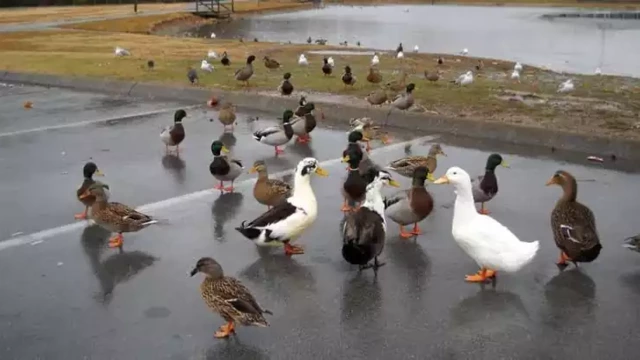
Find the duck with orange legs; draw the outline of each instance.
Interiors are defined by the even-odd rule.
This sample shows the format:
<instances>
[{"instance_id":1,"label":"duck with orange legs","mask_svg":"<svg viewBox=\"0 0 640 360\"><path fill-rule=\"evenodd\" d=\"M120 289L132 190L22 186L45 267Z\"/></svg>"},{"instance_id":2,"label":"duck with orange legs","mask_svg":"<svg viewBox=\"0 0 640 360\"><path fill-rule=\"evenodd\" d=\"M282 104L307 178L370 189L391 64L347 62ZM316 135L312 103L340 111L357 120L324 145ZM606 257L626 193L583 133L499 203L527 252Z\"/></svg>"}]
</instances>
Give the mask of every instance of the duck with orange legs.
<instances>
[{"instance_id":1,"label":"duck with orange legs","mask_svg":"<svg viewBox=\"0 0 640 360\"><path fill-rule=\"evenodd\" d=\"M89 209L95 201L95 197L91 195L83 196L88 189L92 185L96 182L93 178L93 176L103 176L104 174L100 171L95 163L91 162L87 162L83 168L83 172L84 178L83 182L77 191L77 198L85 207L84 211L80 213L74 215L75 220L86 220L88 217L88 213Z\"/></svg>"},{"instance_id":2,"label":"duck with orange legs","mask_svg":"<svg viewBox=\"0 0 640 360\"><path fill-rule=\"evenodd\" d=\"M433 199L425 187L426 182L429 174L428 168L424 166L419 166L414 171L411 188L407 190L403 190L391 196L385 198L385 215L400 226L400 237L407 239L413 237L420 235L422 232L418 225L418 223L427 217L432 211L434 206ZM404 226L414 224L412 231L409 232L405 231Z\"/></svg>"}]
</instances>

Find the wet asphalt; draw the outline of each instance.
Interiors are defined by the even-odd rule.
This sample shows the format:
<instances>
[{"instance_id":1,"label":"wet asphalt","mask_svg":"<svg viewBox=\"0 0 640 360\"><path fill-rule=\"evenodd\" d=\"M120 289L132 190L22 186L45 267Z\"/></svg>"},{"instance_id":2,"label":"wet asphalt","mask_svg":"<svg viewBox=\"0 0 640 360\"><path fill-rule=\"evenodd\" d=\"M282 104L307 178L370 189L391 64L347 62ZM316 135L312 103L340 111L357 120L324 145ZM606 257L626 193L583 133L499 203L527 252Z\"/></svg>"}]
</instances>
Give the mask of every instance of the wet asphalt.
<instances>
[{"instance_id":1,"label":"wet asphalt","mask_svg":"<svg viewBox=\"0 0 640 360\"><path fill-rule=\"evenodd\" d=\"M340 253L340 188L345 166L336 161L346 141L344 129L317 128L310 147L290 147L276 160L271 149L250 139L250 131L276 120L267 115L239 113L235 139L228 135L222 139L248 168L255 159L266 159L271 173L291 169L303 157L314 156L324 163L331 176L311 181L319 202L319 218L300 240L307 253L288 259L280 249L260 251L232 228L266 210L252 198L250 175L241 176L236 194L194 193L211 187L214 182L208 170L210 141L222 137L222 128L209 108L190 109L185 124L187 135L180 158L166 157L158 135L162 127L172 122L172 111L147 117L14 134L6 133L165 108L182 104L140 102L56 89L0 87L0 359L464 359L632 359L639 340L640 256L619 246L624 237L637 233L638 173L632 164L606 162L603 166L586 163L585 156L437 137L448 156L441 158L435 176L441 176L449 166L461 166L473 174L480 173L489 152L500 152L512 168L498 170L500 193L488 204L493 216L525 241L541 240L541 248L534 262L515 274L500 274L495 288L464 283L464 275L477 271L475 263L460 250L451 237L453 190L447 186L429 185L436 202L435 212L420 225L426 233L414 240L401 240L396 227L391 224L383 258L387 263L374 278L372 271L360 273L342 260ZM558 169L570 170L579 180L579 198L594 210L604 249L598 261L559 273L554 263L558 254L551 237L548 218L561 189L545 187L544 182ZM82 207L73 196L81 181L81 166L91 158L107 176L99 179L111 185L111 199L136 206L156 203L146 208L163 223L126 236L122 254L105 246L110 234L94 226L62 229ZM222 320L206 308L198 292L201 276L190 278L187 274L201 256L212 256L221 263L227 274L241 279L265 307L273 310L269 328L239 328L235 337L227 340L212 339ZM371 157L381 164L405 155L403 146L384 148L378 144ZM35 241L11 247L12 239L48 229L57 229ZM412 145L413 154L425 154L430 143ZM406 134L392 134L395 144L408 139ZM26 99L35 102L32 111L21 108ZM406 186L410 180L396 177Z\"/></svg>"}]
</instances>

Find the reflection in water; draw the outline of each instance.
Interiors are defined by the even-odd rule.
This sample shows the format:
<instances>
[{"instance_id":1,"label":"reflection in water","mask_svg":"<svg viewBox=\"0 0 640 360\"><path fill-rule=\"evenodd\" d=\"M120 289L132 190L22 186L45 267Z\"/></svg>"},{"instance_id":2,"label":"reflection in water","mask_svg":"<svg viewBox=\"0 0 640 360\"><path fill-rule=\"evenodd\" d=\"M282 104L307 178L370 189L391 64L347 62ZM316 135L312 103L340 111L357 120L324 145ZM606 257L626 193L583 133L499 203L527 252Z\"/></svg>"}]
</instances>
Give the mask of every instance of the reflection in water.
<instances>
[{"instance_id":1,"label":"reflection in water","mask_svg":"<svg viewBox=\"0 0 640 360\"><path fill-rule=\"evenodd\" d=\"M544 294L547 304L547 313L543 318L545 324L554 329L562 329L563 333L568 328L581 328L594 320L596 286L592 279L585 273L578 268L575 268L570 270L561 272L549 281L544 288Z\"/></svg>"},{"instance_id":2,"label":"reflection in water","mask_svg":"<svg viewBox=\"0 0 640 360\"><path fill-rule=\"evenodd\" d=\"M343 323L349 323L355 326L360 325L365 325L369 331L375 331L372 327L372 322L376 324L376 328L381 324L377 321L380 317L380 313L382 306L382 298L381 289L377 278L373 277L363 276L364 274L360 273L354 277L347 277L343 290L343 294L341 312L341 319ZM383 325L380 330L385 327Z\"/></svg>"},{"instance_id":3,"label":"reflection in water","mask_svg":"<svg viewBox=\"0 0 640 360\"><path fill-rule=\"evenodd\" d=\"M220 141L228 148L231 150L236 144L237 140L233 132L223 132L218 139Z\"/></svg>"},{"instance_id":4,"label":"reflection in water","mask_svg":"<svg viewBox=\"0 0 640 360\"><path fill-rule=\"evenodd\" d=\"M303 158L308 157L314 157L315 151L307 144L294 143L294 144L287 146L286 149L297 155L298 155Z\"/></svg>"},{"instance_id":5,"label":"reflection in water","mask_svg":"<svg viewBox=\"0 0 640 360\"><path fill-rule=\"evenodd\" d=\"M112 297L113 292L116 286L121 283L127 281L146 268L152 265L158 259L148 254L140 251L125 252L121 251L113 254L101 261L101 254L103 250L107 249L106 244L111 233L97 225L93 225L85 228L81 235L81 244L93 271L100 284L101 292L95 297L98 301L104 304L108 304Z\"/></svg>"},{"instance_id":6,"label":"reflection in water","mask_svg":"<svg viewBox=\"0 0 640 360\"><path fill-rule=\"evenodd\" d=\"M384 254L395 267L400 267L403 276L408 276L408 285L404 288L408 289L404 299L410 311L418 311L412 307L422 307L421 299L431 274L431 263L428 256L420 244L415 241L408 241L400 239L398 235L396 239L387 237Z\"/></svg>"},{"instance_id":7,"label":"reflection in water","mask_svg":"<svg viewBox=\"0 0 640 360\"><path fill-rule=\"evenodd\" d=\"M243 200L243 193L231 192L233 193L226 193L222 194L213 202L211 210L214 223L214 239L221 242L225 241L224 237L225 233L224 228L224 224L235 217L241 207Z\"/></svg>"},{"instance_id":8,"label":"reflection in water","mask_svg":"<svg viewBox=\"0 0 640 360\"><path fill-rule=\"evenodd\" d=\"M177 184L184 184L185 180L185 170L186 164L184 160L177 156L173 154L167 154L162 157L162 164L165 169L172 173L176 180Z\"/></svg>"},{"instance_id":9,"label":"reflection in water","mask_svg":"<svg viewBox=\"0 0 640 360\"><path fill-rule=\"evenodd\" d=\"M232 336L232 337L223 342L219 342L207 350L205 355L205 359L210 360L232 359L245 360L267 360L271 358L262 350L256 347L244 344L239 340L238 336Z\"/></svg>"}]
</instances>

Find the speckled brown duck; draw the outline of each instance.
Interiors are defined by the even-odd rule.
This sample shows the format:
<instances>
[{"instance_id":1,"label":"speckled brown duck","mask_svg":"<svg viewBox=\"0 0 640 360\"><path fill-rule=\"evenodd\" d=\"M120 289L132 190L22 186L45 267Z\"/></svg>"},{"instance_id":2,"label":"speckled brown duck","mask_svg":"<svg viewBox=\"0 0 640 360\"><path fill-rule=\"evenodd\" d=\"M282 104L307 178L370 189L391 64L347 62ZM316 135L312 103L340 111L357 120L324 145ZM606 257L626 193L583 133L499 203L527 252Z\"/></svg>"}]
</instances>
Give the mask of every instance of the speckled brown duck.
<instances>
[{"instance_id":1,"label":"speckled brown duck","mask_svg":"<svg viewBox=\"0 0 640 360\"><path fill-rule=\"evenodd\" d=\"M291 196L292 186L284 181L277 179L270 179L269 176L267 167L264 161L259 160L255 162L249 172L250 173L258 173L258 178L254 186L253 191L254 198L262 205L266 205L269 209L287 198Z\"/></svg>"},{"instance_id":2,"label":"speckled brown duck","mask_svg":"<svg viewBox=\"0 0 640 360\"><path fill-rule=\"evenodd\" d=\"M233 130L236 119L235 108L232 103L228 102L224 102L219 110L218 117L219 121L223 124L225 131L229 126Z\"/></svg>"},{"instance_id":3,"label":"speckled brown duck","mask_svg":"<svg viewBox=\"0 0 640 360\"><path fill-rule=\"evenodd\" d=\"M414 172L417 167L423 166L427 167L428 171L429 180L434 182L434 173L437 167L437 156L440 155L446 156L441 147L440 144L433 144L431 147L427 156L407 156L391 162L386 168L406 177L412 177Z\"/></svg>"},{"instance_id":4,"label":"speckled brown duck","mask_svg":"<svg viewBox=\"0 0 640 360\"><path fill-rule=\"evenodd\" d=\"M263 61L266 68L271 70L280 68L281 65L280 64L278 61L267 56L264 56Z\"/></svg>"}]
</instances>

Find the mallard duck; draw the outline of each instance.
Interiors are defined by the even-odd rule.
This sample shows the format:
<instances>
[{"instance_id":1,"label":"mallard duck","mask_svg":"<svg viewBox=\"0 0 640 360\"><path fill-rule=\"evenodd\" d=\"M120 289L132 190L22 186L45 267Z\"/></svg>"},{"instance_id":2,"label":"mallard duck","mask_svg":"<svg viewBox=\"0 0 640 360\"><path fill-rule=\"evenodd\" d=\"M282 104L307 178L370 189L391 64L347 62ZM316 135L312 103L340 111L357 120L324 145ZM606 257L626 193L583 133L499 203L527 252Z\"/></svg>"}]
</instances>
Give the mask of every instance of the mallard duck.
<instances>
[{"instance_id":1,"label":"mallard duck","mask_svg":"<svg viewBox=\"0 0 640 360\"><path fill-rule=\"evenodd\" d=\"M292 75L288 72L283 75L283 80L280 85L279 84L278 90L282 95L286 95L287 96L291 95L294 89L294 88L290 81L291 76Z\"/></svg>"},{"instance_id":2,"label":"mallard duck","mask_svg":"<svg viewBox=\"0 0 640 360\"><path fill-rule=\"evenodd\" d=\"M522 242L506 227L487 215L478 214L474 204L470 175L459 167L452 167L447 170L446 174L433 183L438 184L450 184L454 185L456 197L452 225L452 234L455 241L481 268L478 273L466 276L465 280L469 282L484 282L488 279L495 279L497 271L516 272L533 260L539 248L539 241Z\"/></svg>"},{"instance_id":3,"label":"mallard duck","mask_svg":"<svg viewBox=\"0 0 640 360\"><path fill-rule=\"evenodd\" d=\"M425 70L425 77L428 81L433 82L437 82L440 78L440 71L435 71L429 72Z\"/></svg>"},{"instance_id":4,"label":"mallard duck","mask_svg":"<svg viewBox=\"0 0 640 360\"><path fill-rule=\"evenodd\" d=\"M236 119L235 108L232 103L228 102L222 103L222 105L218 114L218 119L223 126L225 132L229 126L233 130L235 125Z\"/></svg>"},{"instance_id":5,"label":"mallard duck","mask_svg":"<svg viewBox=\"0 0 640 360\"><path fill-rule=\"evenodd\" d=\"M265 67L269 69L276 69L281 67L280 63L274 59L269 58L268 56L264 56L263 60L264 62Z\"/></svg>"},{"instance_id":6,"label":"mallard duck","mask_svg":"<svg viewBox=\"0 0 640 360\"><path fill-rule=\"evenodd\" d=\"M198 76L196 70L192 68L189 68L187 73L187 77L189 81L192 85L194 85L198 83Z\"/></svg>"},{"instance_id":7,"label":"mallard duck","mask_svg":"<svg viewBox=\"0 0 640 360\"><path fill-rule=\"evenodd\" d=\"M640 234L634 236L626 238L623 243L623 247L638 252L640 252Z\"/></svg>"},{"instance_id":8,"label":"mallard duck","mask_svg":"<svg viewBox=\"0 0 640 360\"><path fill-rule=\"evenodd\" d=\"M310 108L307 104L306 98L305 96L301 96L299 100L299 105L296 109L294 113L297 116L303 116L306 114L311 112Z\"/></svg>"},{"instance_id":9,"label":"mallard duck","mask_svg":"<svg viewBox=\"0 0 640 360\"><path fill-rule=\"evenodd\" d=\"M293 136L294 132L290 122L294 114L291 110L285 110L282 120L283 122L283 126L271 126L253 133L253 138L257 141L264 144L270 145L275 147L275 156L284 153L284 150L278 148L289 142Z\"/></svg>"},{"instance_id":10,"label":"mallard duck","mask_svg":"<svg viewBox=\"0 0 640 360\"><path fill-rule=\"evenodd\" d=\"M375 68L370 66L369 71L369 72L366 78L368 82L376 84L381 82L382 80L382 76L380 72Z\"/></svg>"},{"instance_id":11,"label":"mallard duck","mask_svg":"<svg viewBox=\"0 0 640 360\"><path fill-rule=\"evenodd\" d=\"M348 136L348 143L347 148L343 151L342 156L344 157L351 151L355 151L361 158L359 165L359 171L362 176L368 176L368 175L372 169L376 171L382 171L381 167L374 163L370 157L369 157L367 152L363 151L361 146L358 142L363 142L367 140L360 131L351 131ZM347 170L351 169L348 165Z\"/></svg>"},{"instance_id":12,"label":"mallard duck","mask_svg":"<svg viewBox=\"0 0 640 360\"><path fill-rule=\"evenodd\" d=\"M343 228L343 237L342 256L349 264L359 265L359 269L373 268L376 273L378 268L385 264L379 262L378 258L383 250L386 236L386 222L384 214L384 204L382 196L380 192L383 185L389 185L395 187L399 187L398 183L394 181L388 173L384 171L379 171L366 189L365 200L356 212L347 215ZM373 259L373 264L368 263Z\"/></svg>"},{"instance_id":13,"label":"mallard duck","mask_svg":"<svg viewBox=\"0 0 640 360\"><path fill-rule=\"evenodd\" d=\"M233 184L236 178L237 178L241 175L244 168L241 162L235 159L229 159L220 153L228 153L229 151L220 140L212 141L211 150L214 156L214 158L209 167L210 172L219 182L219 184L215 185L213 189L231 192L234 190ZM231 182L231 186L224 188L224 182Z\"/></svg>"},{"instance_id":14,"label":"mallard duck","mask_svg":"<svg viewBox=\"0 0 640 360\"><path fill-rule=\"evenodd\" d=\"M428 179L432 181L435 179L433 175L437 167L437 155L441 155L446 156L441 147L440 144L433 144L431 147L427 156L407 156L391 162L387 168L405 177L412 177L416 168L420 166L426 166L429 171Z\"/></svg>"},{"instance_id":15,"label":"mallard duck","mask_svg":"<svg viewBox=\"0 0 640 360\"><path fill-rule=\"evenodd\" d=\"M87 162L83 167L83 173L84 179L82 184L77 190L77 199L85 206L85 210L82 212L74 215L74 218L78 220L83 220L87 219L88 211L95 201L95 197L89 194L88 196L82 197L89 188L92 185L96 182L93 178L93 176L103 176L104 174L100 171L95 163L91 162Z\"/></svg>"},{"instance_id":16,"label":"mallard duck","mask_svg":"<svg viewBox=\"0 0 640 360\"><path fill-rule=\"evenodd\" d=\"M270 179L268 174L267 167L264 161L258 160L253 165L253 166L249 171L249 173L258 173L258 177L253 189L253 194L256 200L261 204L268 206L269 209L287 198L291 196L292 188L290 184L278 179Z\"/></svg>"},{"instance_id":17,"label":"mallard duck","mask_svg":"<svg viewBox=\"0 0 640 360\"><path fill-rule=\"evenodd\" d=\"M341 79L345 86L354 86L356 82L356 78L352 73L350 66L346 65L348 66L345 66L344 74L343 74Z\"/></svg>"},{"instance_id":18,"label":"mallard duck","mask_svg":"<svg viewBox=\"0 0 640 360\"><path fill-rule=\"evenodd\" d=\"M224 66L230 66L231 63L227 53L228 52L224 51L221 58L221 64Z\"/></svg>"},{"instance_id":19,"label":"mallard duck","mask_svg":"<svg viewBox=\"0 0 640 360\"><path fill-rule=\"evenodd\" d=\"M406 89L406 80L408 76L408 74L407 73L403 71L401 76L399 79L393 80L387 83L386 85L389 90L395 93L397 93Z\"/></svg>"},{"instance_id":20,"label":"mallard duck","mask_svg":"<svg viewBox=\"0 0 640 360\"><path fill-rule=\"evenodd\" d=\"M403 44L401 43L400 43L397 48L396 50L396 54L401 53L399 52L404 52L403 48Z\"/></svg>"},{"instance_id":21,"label":"mallard duck","mask_svg":"<svg viewBox=\"0 0 640 360\"><path fill-rule=\"evenodd\" d=\"M350 119L351 131L359 131L363 133L364 138L363 140L366 144L366 151L368 152L371 150L370 141L374 139L378 139L384 144L388 144L390 140L386 132L381 131L379 126L375 126L373 122L370 118L365 117L363 118Z\"/></svg>"},{"instance_id":22,"label":"mallard duck","mask_svg":"<svg viewBox=\"0 0 640 360\"><path fill-rule=\"evenodd\" d=\"M348 163L348 174L343 184L342 189L343 203L341 209L344 212L348 212L357 208L360 203L364 200L368 182L361 173L359 167L363 154L362 150L357 147L348 147L345 154L342 159L342 163ZM355 206L351 206L352 202Z\"/></svg>"},{"instance_id":23,"label":"mallard duck","mask_svg":"<svg viewBox=\"0 0 640 360\"><path fill-rule=\"evenodd\" d=\"M311 139L310 133L316 128L317 124L316 118L313 113L315 107L314 103L310 102L305 105L305 115L301 116L297 116L292 119L290 123L295 135L297 136L297 142L302 143L308 143Z\"/></svg>"},{"instance_id":24,"label":"mallard duck","mask_svg":"<svg viewBox=\"0 0 640 360\"><path fill-rule=\"evenodd\" d=\"M264 314L272 315L272 311L262 308L247 288L238 280L231 277L225 276L222 268L218 262L211 258L207 257L203 257L197 261L195 268L191 271L190 275L193 276L200 272L206 275L200 287L200 291L205 304L213 311L219 314L227 323L219 328L219 330L213 335L217 338L225 338L235 332L235 324L238 323L247 326L254 326L265 327L270 326L264 317Z\"/></svg>"},{"instance_id":25,"label":"mallard duck","mask_svg":"<svg viewBox=\"0 0 640 360\"><path fill-rule=\"evenodd\" d=\"M312 38L310 37L308 37L307 42L307 44L311 44L312 42Z\"/></svg>"},{"instance_id":26,"label":"mallard duck","mask_svg":"<svg viewBox=\"0 0 640 360\"><path fill-rule=\"evenodd\" d=\"M424 166L419 166L414 170L411 189L404 190L392 196L385 198L385 215L400 226L400 236L403 238L409 238L421 234L421 230L417 224L427 217L433 211L433 199L425 187L425 182L428 178L429 170ZM404 226L414 224L412 232L405 232Z\"/></svg>"},{"instance_id":27,"label":"mallard duck","mask_svg":"<svg viewBox=\"0 0 640 360\"><path fill-rule=\"evenodd\" d=\"M310 175L314 173L323 176L328 176L327 172L319 166L318 161L314 158L304 158L297 166L295 171L293 191L291 196L247 224L244 220L240 226L235 229L260 246L283 246L287 256L305 253L301 247L289 244L296 240L315 220L317 216L317 201L310 183Z\"/></svg>"},{"instance_id":28,"label":"mallard duck","mask_svg":"<svg viewBox=\"0 0 640 360\"><path fill-rule=\"evenodd\" d=\"M327 57L324 57L323 62L322 71L325 77L332 74L333 67L329 64L328 59Z\"/></svg>"},{"instance_id":29,"label":"mallard duck","mask_svg":"<svg viewBox=\"0 0 640 360\"><path fill-rule=\"evenodd\" d=\"M406 86L405 94L398 97L391 103L391 107L401 110L405 110L409 109L413 105L415 101L412 93L415 88L415 84L411 83Z\"/></svg>"},{"instance_id":30,"label":"mallard duck","mask_svg":"<svg viewBox=\"0 0 640 360\"><path fill-rule=\"evenodd\" d=\"M148 70L153 70L155 66L155 62L152 60L148 60L147 62L147 66Z\"/></svg>"},{"instance_id":31,"label":"mallard duck","mask_svg":"<svg viewBox=\"0 0 640 360\"><path fill-rule=\"evenodd\" d=\"M555 184L560 186L563 190L563 195L558 201L551 214L551 225L556 245L561 251L557 266L562 270L568 266L567 262L571 260L576 266L578 262L593 262L599 255L602 248L597 231L595 217L592 211L586 206L577 201L577 183L575 179L570 173L561 170L556 172L546 184L547 186Z\"/></svg>"},{"instance_id":32,"label":"mallard duck","mask_svg":"<svg viewBox=\"0 0 640 360\"><path fill-rule=\"evenodd\" d=\"M485 169L485 174L472 179L472 188L474 200L475 203L481 203L481 208L479 212L486 215L491 213L485 208L485 203L491 200L498 192L498 182L495 173L495 169L499 166L509 167L500 155L493 153L488 157Z\"/></svg>"},{"instance_id":33,"label":"mallard duck","mask_svg":"<svg viewBox=\"0 0 640 360\"><path fill-rule=\"evenodd\" d=\"M152 224L157 223L157 221L147 215L137 211L123 204L110 202L107 202L107 196L105 192L106 185L95 181L80 197L80 199L86 199L92 196L96 198L91 209L91 218L99 225L109 231L118 233L109 240L109 247L114 248L121 248L123 244L123 233L132 232L136 232Z\"/></svg>"},{"instance_id":34,"label":"mallard duck","mask_svg":"<svg viewBox=\"0 0 640 360\"><path fill-rule=\"evenodd\" d=\"M366 98L367 101L372 105L380 105L384 104L387 100L388 99L386 90L384 89L377 89L370 93Z\"/></svg>"},{"instance_id":35,"label":"mallard duck","mask_svg":"<svg viewBox=\"0 0 640 360\"><path fill-rule=\"evenodd\" d=\"M166 152L169 153L169 146L176 146L176 151L179 155L179 144L184 140L185 136L185 130L183 126L182 121L187 115L185 110L180 109L175 112L174 117L174 124L163 129L160 134L160 139L165 143L166 147Z\"/></svg>"},{"instance_id":36,"label":"mallard duck","mask_svg":"<svg viewBox=\"0 0 640 360\"><path fill-rule=\"evenodd\" d=\"M235 79L239 81L243 81L247 87L249 84L249 80L252 76L254 72L253 66L252 63L255 59L255 55L249 55L246 61L246 65L235 72Z\"/></svg>"}]
</instances>

